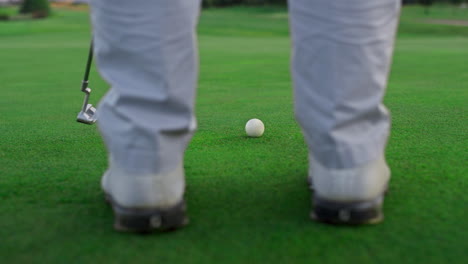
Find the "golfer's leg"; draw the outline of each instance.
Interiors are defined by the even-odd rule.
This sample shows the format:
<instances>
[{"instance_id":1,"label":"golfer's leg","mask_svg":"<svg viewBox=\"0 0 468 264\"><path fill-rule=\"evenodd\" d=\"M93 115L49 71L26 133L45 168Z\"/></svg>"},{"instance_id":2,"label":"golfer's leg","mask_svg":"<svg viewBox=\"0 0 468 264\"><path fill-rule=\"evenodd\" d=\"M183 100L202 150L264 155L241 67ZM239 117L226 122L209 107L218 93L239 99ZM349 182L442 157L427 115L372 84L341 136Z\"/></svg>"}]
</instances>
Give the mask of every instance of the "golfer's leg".
<instances>
[{"instance_id":1,"label":"golfer's leg","mask_svg":"<svg viewBox=\"0 0 468 264\"><path fill-rule=\"evenodd\" d=\"M173 0L169 1L161 0L92 0L92 17L96 59L100 73L111 86L110 90L100 103L98 110L98 124L106 145L110 154L110 167L103 180L103 187L106 192L111 194L113 202L124 208L169 208L181 202L184 189L183 154L196 126L193 108L198 69L198 63L195 31L200 5L200 1Z\"/></svg>"},{"instance_id":2,"label":"golfer's leg","mask_svg":"<svg viewBox=\"0 0 468 264\"><path fill-rule=\"evenodd\" d=\"M296 116L302 127L309 147L310 159L310 173L315 189L315 197L336 201L362 201L379 199L389 178L389 172L385 162L384 151L389 133L390 122L388 112L382 103L390 66L395 33L398 21L400 0L382 0L378 1L358 0L336 0L332 1L312 0L289 0L293 46L292 72L295 88L295 108Z\"/></svg>"}]
</instances>

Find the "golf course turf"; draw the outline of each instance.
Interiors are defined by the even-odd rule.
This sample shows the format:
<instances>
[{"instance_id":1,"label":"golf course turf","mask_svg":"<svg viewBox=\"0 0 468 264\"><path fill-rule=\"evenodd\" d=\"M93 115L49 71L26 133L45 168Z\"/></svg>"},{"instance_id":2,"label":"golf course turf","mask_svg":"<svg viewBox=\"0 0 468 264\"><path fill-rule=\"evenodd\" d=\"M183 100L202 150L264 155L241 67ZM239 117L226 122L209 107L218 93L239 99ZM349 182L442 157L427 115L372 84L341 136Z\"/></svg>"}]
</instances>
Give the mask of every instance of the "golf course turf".
<instances>
[{"instance_id":1,"label":"golf course turf","mask_svg":"<svg viewBox=\"0 0 468 264\"><path fill-rule=\"evenodd\" d=\"M385 204L385 220L381 225L357 227L334 227L309 220L310 194L306 186L307 150L299 127L294 119L292 89L289 71L290 44L286 9L280 7L207 9L203 11L199 24L200 76L196 109L199 127L186 153L187 197L190 225L177 232L142 236L114 232L112 211L104 202L99 180L107 165L105 149L95 126L87 126L74 121L84 99L80 87L85 65L90 32L87 10L55 9L52 17L43 20L0 22L0 263L347 263L468 263L468 138L468 27L424 24L427 18L468 20L468 11L441 6L433 8L427 16L420 7L404 8L385 102L392 112L392 132L386 156L392 169L391 188ZM94 105L108 88L93 66L90 78L91 101ZM259 138L245 137L244 125L250 118L259 118L265 123L265 134Z\"/></svg>"}]
</instances>

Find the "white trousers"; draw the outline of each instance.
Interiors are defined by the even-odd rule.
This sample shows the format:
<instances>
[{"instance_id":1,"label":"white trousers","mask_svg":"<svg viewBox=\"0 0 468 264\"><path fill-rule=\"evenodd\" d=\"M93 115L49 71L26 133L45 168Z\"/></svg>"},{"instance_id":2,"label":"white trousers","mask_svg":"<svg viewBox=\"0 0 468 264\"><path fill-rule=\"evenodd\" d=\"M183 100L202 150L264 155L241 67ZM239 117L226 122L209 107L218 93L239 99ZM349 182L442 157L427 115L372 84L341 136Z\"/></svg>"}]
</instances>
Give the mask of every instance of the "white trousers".
<instances>
[{"instance_id":1,"label":"white trousers","mask_svg":"<svg viewBox=\"0 0 468 264\"><path fill-rule=\"evenodd\" d=\"M295 114L302 128L312 156L325 167L340 169L353 168L382 157L389 134L390 126L389 114L382 102L387 83L400 9L400 0L289 0L290 20L293 46L292 65L292 73L295 89Z\"/></svg>"},{"instance_id":2,"label":"white trousers","mask_svg":"<svg viewBox=\"0 0 468 264\"><path fill-rule=\"evenodd\" d=\"M198 73L198 61L196 35L196 28L200 6L200 0L92 0L91 4L92 10L91 14L96 61L101 75L112 87L99 104L97 115L100 130L113 162L129 172L138 174L151 173L163 174L171 172L182 162L184 152L196 127L194 112L195 93Z\"/></svg>"},{"instance_id":3,"label":"white trousers","mask_svg":"<svg viewBox=\"0 0 468 264\"><path fill-rule=\"evenodd\" d=\"M198 58L195 32L200 8L200 0L91 0L92 18L96 61L101 75L111 85L111 89L102 100L98 108L98 124L113 162L130 172L141 173L165 173L175 169L183 160L183 155L196 127L194 112L194 101L198 72ZM400 0L289 0L291 30L293 43L292 73L295 89L295 112L304 132L311 155L328 168L351 168L377 158L384 150L389 132L389 115L382 103L390 65L396 27L398 22Z\"/></svg>"}]
</instances>

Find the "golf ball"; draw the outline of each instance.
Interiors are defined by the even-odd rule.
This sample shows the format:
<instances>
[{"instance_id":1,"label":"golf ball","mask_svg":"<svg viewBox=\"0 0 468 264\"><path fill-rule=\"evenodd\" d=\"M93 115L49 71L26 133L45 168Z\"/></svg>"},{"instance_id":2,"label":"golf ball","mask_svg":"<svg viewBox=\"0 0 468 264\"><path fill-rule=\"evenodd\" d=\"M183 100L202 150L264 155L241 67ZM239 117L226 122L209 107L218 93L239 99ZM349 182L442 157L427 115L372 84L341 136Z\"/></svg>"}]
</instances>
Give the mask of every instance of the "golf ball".
<instances>
[{"instance_id":1,"label":"golf ball","mask_svg":"<svg viewBox=\"0 0 468 264\"><path fill-rule=\"evenodd\" d=\"M250 119L246 124L245 128L246 134L250 137L259 137L263 135L265 128L263 123L261 120L254 118L256 119Z\"/></svg>"}]
</instances>

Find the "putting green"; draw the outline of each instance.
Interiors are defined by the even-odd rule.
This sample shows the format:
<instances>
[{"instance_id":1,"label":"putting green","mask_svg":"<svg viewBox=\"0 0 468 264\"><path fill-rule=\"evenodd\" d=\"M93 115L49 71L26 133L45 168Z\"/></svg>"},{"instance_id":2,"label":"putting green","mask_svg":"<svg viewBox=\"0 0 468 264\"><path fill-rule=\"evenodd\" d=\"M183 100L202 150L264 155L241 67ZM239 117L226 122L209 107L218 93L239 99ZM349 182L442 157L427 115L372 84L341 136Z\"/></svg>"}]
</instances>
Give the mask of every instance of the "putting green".
<instances>
[{"instance_id":1,"label":"putting green","mask_svg":"<svg viewBox=\"0 0 468 264\"><path fill-rule=\"evenodd\" d=\"M233 8L204 10L199 28L201 67L197 106L199 129L187 151L185 164L188 184L187 195L191 225L175 233L144 236L115 233L112 228L112 211L105 205L99 186L100 176L106 168L106 157L103 145L95 126L87 126L74 122L83 98L80 88L90 35L88 16L85 11L55 10L54 17L41 21L0 22L0 263L329 263L466 263L468 256L467 164L468 28L422 24L423 10L419 8L404 9L386 101L393 114L393 128L387 154L393 173L390 192L385 205L386 221L380 225L354 228L323 225L309 220L310 199L305 180L307 168L307 150L292 111L292 91L289 73L289 46L287 16L284 8L266 7L262 8ZM260 118L265 124L265 134L260 138L244 137L244 123L251 118ZM105 93L107 86L94 69L90 79L93 104ZM452 13L445 7L436 7L429 17L450 19ZM468 14L456 13L456 19L468 19Z\"/></svg>"}]
</instances>

